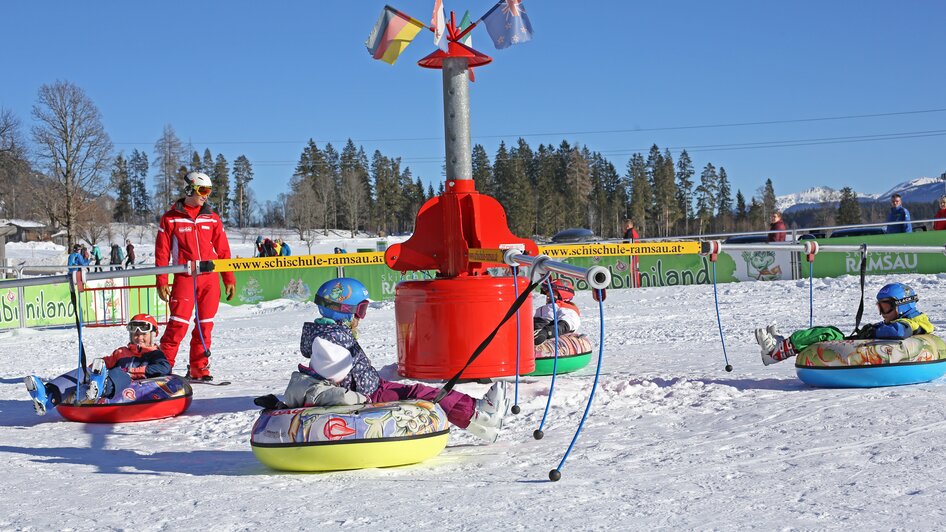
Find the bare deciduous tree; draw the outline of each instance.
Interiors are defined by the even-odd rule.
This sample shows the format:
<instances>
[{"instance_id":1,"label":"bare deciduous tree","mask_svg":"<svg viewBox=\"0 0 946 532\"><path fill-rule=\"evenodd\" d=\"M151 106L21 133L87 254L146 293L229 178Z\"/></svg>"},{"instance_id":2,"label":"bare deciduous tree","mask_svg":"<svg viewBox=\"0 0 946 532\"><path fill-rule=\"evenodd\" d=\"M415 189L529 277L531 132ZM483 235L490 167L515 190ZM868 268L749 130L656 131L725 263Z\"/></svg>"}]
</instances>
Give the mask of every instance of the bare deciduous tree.
<instances>
[{"instance_id":1,"label":"bare deciduous tree","mask_svg":"<svg viewBox=\"0 0 946 532\"><path fill-rule=\"evenodd\" d=\"M347 168L342 170L341 175L342 180L340 193L340 197L353 239L355 237L359 224L363 220L367 205L368 197L363 185L364 180L357 170Z\"/></svg>"},{"instance_id":2,"label":"bare deciduous tree","mask_svg":"<svg viewBox=\"0 0 946 532\"><path fill-rule=\"evenodd\" d=\"M287 224L300 236L298 237L306 243L309 255L312 251L312 246L316 239L317 232L316 226L323 219L324 207L318 200L316 192L305 178L296 176L292 178L290 184L292 192L288 199Z\"/></svg>"},{"instance_id":3,"label":"bare deciduous tree","mask_svg":"<svg viewBox=\"0 0 946 532\"><path fill-rule=\"evenodd\" d=\"M99 193L103 184L103 175L109 164L112 144L103 126L99 110L80 87L66 81L58 81L54 84L40 86L37 103L33 107L32 114L37 123L31 130L37 149L38 159L53 180L54 189L48 192L51 201L50 218L64 226L69 242L74 242L79 210L89 197Z\"/></svg>"}]
</instances>

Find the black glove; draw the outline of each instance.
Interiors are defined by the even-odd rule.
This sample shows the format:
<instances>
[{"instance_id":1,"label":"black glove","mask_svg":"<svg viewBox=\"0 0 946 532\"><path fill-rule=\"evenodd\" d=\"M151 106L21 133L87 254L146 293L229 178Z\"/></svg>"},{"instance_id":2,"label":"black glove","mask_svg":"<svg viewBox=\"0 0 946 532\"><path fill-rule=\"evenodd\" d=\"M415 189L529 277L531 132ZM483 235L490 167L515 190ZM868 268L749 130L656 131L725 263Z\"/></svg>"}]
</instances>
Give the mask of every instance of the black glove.
<instances>
[{"instance_id":1,"label":"black glove","mask_svg":"<svg viewBox=\"0 0 946 532\"><path fill-rule=\"evenodd\" d=\"M285 409L289 407L281 401L273 394L268 394L270 395L258 397L254 399L254 404L258 406L268 410L279 409Z\"/></svg>"},{"instance_id":2,"label":"black glove","mask_svg":"<svg viewBox=\"0 0 946 532\"><path fill-rule=\"evenodd\" d=\"M851 337L854 339L874 339L876 336L876 324L866 324L855 332Z\"/></svg>"}]
</instances>

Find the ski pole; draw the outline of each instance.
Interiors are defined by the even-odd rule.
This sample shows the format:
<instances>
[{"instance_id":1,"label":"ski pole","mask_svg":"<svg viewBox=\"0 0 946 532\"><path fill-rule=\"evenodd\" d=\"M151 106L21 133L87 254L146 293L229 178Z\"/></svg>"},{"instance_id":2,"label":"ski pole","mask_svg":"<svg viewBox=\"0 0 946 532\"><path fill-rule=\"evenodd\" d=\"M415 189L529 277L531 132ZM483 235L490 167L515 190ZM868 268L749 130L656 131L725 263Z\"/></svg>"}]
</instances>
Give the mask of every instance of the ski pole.
<instances>
[{"instance_id":1,"label":"ski pole","mask_svg":"<svg viewBox=\"0 0 946 532\"><path fill-rule=\"evenodd\" d=\"M594 298L599 302L599 320L600 324L599 331L599 355L596 368L595 376L590 394L584 412L574 435L557 468L550 470L549 475L550 481L557 482L561 477L561 471L582 429L589 412L593 400L600 376L603 356L604 328L604 320L603 301L606 297L606 293L602 288L593 290Z\"/></svg>"}]
</instances>

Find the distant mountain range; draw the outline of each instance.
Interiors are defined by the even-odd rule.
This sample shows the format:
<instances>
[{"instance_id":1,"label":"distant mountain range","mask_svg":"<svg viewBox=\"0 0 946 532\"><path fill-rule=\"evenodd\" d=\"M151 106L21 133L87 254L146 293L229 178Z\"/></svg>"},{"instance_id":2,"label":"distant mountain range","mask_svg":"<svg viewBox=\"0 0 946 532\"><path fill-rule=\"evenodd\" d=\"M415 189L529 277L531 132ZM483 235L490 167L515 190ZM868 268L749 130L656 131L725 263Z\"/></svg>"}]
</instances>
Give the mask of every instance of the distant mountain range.
<instances>
[{"instance_id":1,"label":"distant mountain range","mask_svg":"<svg viewBox=\"0 0 946 532\"><path fill-rule=\"evenodd\" d=\"M864 203L887 202L892 194L899 193L903 198L904 203L933 203L940 197L946 194L946 185L941 178L927 177L922 177L903 182L880 194L872 194L855 191L859 200ZM827 202L837 204L840 196L840 191L827 187L814 187L800 192L776 197L777 205L782 212L788 214L794 212L810 209L817 208Z\"/></svg>"}]
</instances>

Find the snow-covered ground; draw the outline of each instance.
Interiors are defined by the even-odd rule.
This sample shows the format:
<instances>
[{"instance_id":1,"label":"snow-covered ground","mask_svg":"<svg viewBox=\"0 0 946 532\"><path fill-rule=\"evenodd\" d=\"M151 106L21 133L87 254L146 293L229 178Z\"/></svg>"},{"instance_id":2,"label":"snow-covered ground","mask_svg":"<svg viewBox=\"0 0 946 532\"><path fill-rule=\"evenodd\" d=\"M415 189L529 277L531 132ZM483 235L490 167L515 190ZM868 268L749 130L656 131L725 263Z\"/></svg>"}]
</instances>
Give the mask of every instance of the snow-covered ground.
<instances>
[{"instance_id":1,"label":"snow-covered ground","mask_svg":"<svg viewBox=\"0 0 946 532\"><path fill-rule=\"evenodd\" d=\"M317 314L314 304L282 300L241 307L222 306L215 330L213 364L216 377L234 380L230 387L197 386L191 410L178 418L124 425L85 425L63 421L57 413L36 417L21 379L31 372L50 378L75 366L77 346L75 330L22 330L0 334L0 529L275 530L342 528L357 530L426 529L494 530L499 529L941 529L946 527L946 454L938 447L946 438L946 380L897 388L838 390L808 388L797 379L791 362L764 368L750 330L774 320L786 331L808 324L808 288L804 281L720 285L718 295L732 373L724 372L711 286L691 286L611 291L604 303L604 352L602 374L589 419L556 484L547 480L548 471L557 466L576 428L594 379L594 365L557 379L544 440L533 440L550 389L550 377L524 377L520 386L521 415L510 416L498 442L489 446L460 430L452 430L447 450L429 461L408 467L315 474L292 474L272 471L254 459L248 441L257 412L251 400L258 395L282 392L291 371L302 358L297 349L301 323ZM814 280L815 320L851 329L860 293L857 277ZM395 379L396 350L393 302L375 303L362 328L361 343L383 375ZM882 284L894 280L911 283L920 294L920 306L940 329L946 326L946 275L868 278L866 316L876 318L871 298ZM119 329L85 330L87 352L103 355L126 339ZM576 297L584 316L583 330L598 342L598 307L587 292ZM479 397L488 386L469 382L457 388Z\"/></svg>"}]
</instances>

